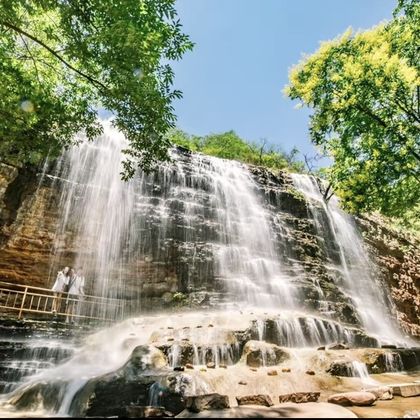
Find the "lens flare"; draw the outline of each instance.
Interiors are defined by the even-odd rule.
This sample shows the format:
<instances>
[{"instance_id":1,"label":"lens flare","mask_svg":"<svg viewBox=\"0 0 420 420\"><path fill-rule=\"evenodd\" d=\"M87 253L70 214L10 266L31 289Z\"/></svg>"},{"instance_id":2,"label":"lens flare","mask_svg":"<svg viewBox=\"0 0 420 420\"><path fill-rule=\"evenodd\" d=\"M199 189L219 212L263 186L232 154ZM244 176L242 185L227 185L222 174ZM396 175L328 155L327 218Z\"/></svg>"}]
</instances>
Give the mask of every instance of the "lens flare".
<instances>
[{"instance_id":1,"label":"lens flare","mask_svg":"<svg viewBox=\"0 0 420 420\"><path fill-rule=\"evenodd\" d=\"M28 100L25 100L21 102L20 106L23 111L26 112L31 113L29 112L34 112L35 108L35 107L32 101Z\"/></svg>"}]
</instances>

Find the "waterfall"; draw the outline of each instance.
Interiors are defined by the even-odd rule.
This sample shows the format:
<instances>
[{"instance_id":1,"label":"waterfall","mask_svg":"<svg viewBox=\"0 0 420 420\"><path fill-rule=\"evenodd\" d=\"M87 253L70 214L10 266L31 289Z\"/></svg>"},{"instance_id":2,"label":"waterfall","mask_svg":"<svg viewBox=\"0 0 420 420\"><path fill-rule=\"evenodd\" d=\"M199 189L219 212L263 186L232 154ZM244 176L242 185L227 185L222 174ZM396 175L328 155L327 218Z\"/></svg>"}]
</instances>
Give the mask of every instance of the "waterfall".
<instances>
[{"instance_id":1,"label":"waterfall","mask_svg":"<svg viewBox=\"0 0 420 420\"><path fill-rule=\"evenodd\" d=\"M120 179L122 151L127 145L122 135L106 124L105 134L94 142L82 141L80 145L65 152L53 178L62 184L59 205L61 214L52 266L58 267L64 256L70 252L75 256L75 266L84 268L87 279L93 281L92 293L110 297L121 297L133 300L152 295L157 282L166 294L200 288L208 290L207 279L219 278L223 286L224 299L230 303L255 305L261 307L279 305L290 309L294 303L294 293L288 276L284 274L275 246L268 213L258 192L256 183L245 166L239 163L196 154L187 156L175 151L171 152L172 161L160 165L154 173L146 174L140 171L127 183ZM173 260L172 268L163 262ZM71 242L67 233L71 231Z\"/></svg>"},{"instance_id":2,"label":"waterfall","mask_svg":"<svg viewBox=\"0 0 420 420\"><path fill-rule=\"evenodd\" d=\"M379 383L378 382L371 378L369 375L366 364L358 361L353 361L352 363L351 361L350 373L349 377L350 376L359 377L364 385L376 385Z\"/></svg>"},{"instance_id":3,"label":"waterfall","mask_svg":"<svg viewBox=\"0 0 420 420\"><path fill-rule=\"evenodd\" d=\"M375 279L372 274L373 266L363 245L362 239L352 218L340 209L338 199L334 196L326 203L313 176L298 174L292 174L292 178L296 188L304 194L307 199L310 213L313 218L318 235L324 240L327 255L334 260L334 252L339 255L335 260L335 268L341 273L340 277L334 276L338 285L344 289L353 302L365 328L370 333L392 341L402 338L391 316L384 288Z\"/></svg>"},{"instance_id":4,"label":"waterfall","mask_svg":"<svg viewBox=\"0 0 420 420\"><path fill-rule=\"evenodd\" d=\"M404 365L402 361L401 356L399 353L387 352L385 354L384 352L385 362L385 368L387 372L398 372L404 370Z\"/></svg>"},{"instance_id":5,"label":"waterfall","mask_svg":"<svg viewBox=\"0 0 420 420\"><path fill-rule=\"evenodd\" d=\"M283 260L276 240L282 241L282 233L274 223L281 218L268 203L247 166L237 162L173 150L170 162L164 162L149 175L139 170L130 181L121 181L123 150L128 145L124 137L108 123L104 124L104 135L92 142L84 141L64 153L51 179L60 185L58 203L60 215L51 267L56 270L67 257L77 267L84 267L90 293L103 296L123 298L127 303L126 314L137 313L146 301L152 308L154 303L171 300L175 292L187 293L201 291L213 296L220 304L291 309L298 308L303 299L296 286L301 276L291 271L291 263ZM305 195L318 236L323 242L336 285L354 305L363 325L369 333L394 341L401 338L390 315L385 292L372 275L372 266L352 218L341 211L336 197L325 203L314 178L306 175L291 174L294 186ZM324 296L319 281L315 278L314 287ZM320 312L330 315L325 301Z\"/></svg>"}]
</instances>

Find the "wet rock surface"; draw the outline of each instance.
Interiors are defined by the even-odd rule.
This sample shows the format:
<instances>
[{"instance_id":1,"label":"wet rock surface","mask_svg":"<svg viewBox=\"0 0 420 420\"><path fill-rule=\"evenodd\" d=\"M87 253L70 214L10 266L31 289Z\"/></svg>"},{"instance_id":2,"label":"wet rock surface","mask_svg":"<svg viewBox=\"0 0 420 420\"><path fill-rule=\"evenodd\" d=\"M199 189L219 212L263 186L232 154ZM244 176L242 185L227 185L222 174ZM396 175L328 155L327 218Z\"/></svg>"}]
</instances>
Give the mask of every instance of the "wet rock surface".
<instances>
[{"instance_id":1,"label":"wet rock surface","mask_svg":"<svg viewBox=\"0 0 420 420\"><path fill-rule=\"evenodd\" d=\"M242 359L247 365L251 367L272 366L277 365L288 359L290 357L287 351L273 344L269 344L265 342L261 341L250 341L245 344L243 351Z\"/></svg>"}]
</instances>

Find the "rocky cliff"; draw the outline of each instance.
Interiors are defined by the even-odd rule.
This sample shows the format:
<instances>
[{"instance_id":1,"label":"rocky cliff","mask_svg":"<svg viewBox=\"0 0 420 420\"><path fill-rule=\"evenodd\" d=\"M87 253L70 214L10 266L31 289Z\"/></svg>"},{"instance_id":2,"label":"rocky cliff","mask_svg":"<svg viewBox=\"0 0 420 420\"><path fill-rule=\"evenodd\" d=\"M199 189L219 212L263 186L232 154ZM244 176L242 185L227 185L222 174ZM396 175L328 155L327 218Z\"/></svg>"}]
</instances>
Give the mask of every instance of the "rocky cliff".
<instances>
[{"instance_id":1,"label":"rocky cliff","mask_svg":"<svg viewBox=\"0 0 420 420\"><path fill-rule=\"evenodd\" d=\"M1 163L0 168L0 279L4 281L29 284L34 286L51 287L57 268L64 265L74 265L76 258L75 232L69 225L66 231L59 231L60 199L63 183L47 173L42 176L39 169L26 167L18 168ZM159 234L161 221L157 212L148 217L146 225L142 227L142 232L147 232L147 241L143 243L141 253L120 265L119 277L123 276L125 284L125 298L140 299L153 307L171 304L202 305L212 304L226 292L223 282L213 273L211 252L205 239L211 237L215 228L211 215L199 221L190 237L186 233L192 230L180 216L186 209L174 202L172 215L173 227L164 241L160 241ZM334 277L339 275L330 268L338 257L338 251L329 237L319 237L305 197L295 189L289 175L285 171L275 174L259 167L249 167L250 171L265 199L265 206L269 212L275 236L275 243L283 265L293 271L294 279L305 306L309 309L330 315L334 318L349 324L358 324L359 320L352 302L337 285ZM390 292L389 296L395 307L395 313L404 331L414 336L420 336L419 299L419 243L414 239L387 228L382 219L369 217L357 220L364 234L368 250L376 264L372 272ZM157 175L148 203L153 206L165 192L160 179ZM183 158L183 169L188 170L188 153ZM202 203L208 200L204 188ZM93 278L90 278L90 290L94 290ZM87 258L92 250L86 249ZM123 256L128 250L120 250Z\"/></svg>"},{"instance_id":2,"label":"rocky cliff","mask_svg":"<svg viewBox=\"0 0 420 420\"><path fill-rule=\"evenodd\" d=\"M34 286L47 287L51 286L49 279L50 261L50 256L55 236L58 215L53 191L47 183L40 184L40 171L33 167L23 167L19 168L4 164L0 164L0 280L10 282L28 284Z\"/></svg>"},{"instance_id":3,"label":"rocky cliff","mask_svg":"<svg viewBox=\"0 0 420 420\"><path fill-rule=\"evenodd\" d=\"M375 215L371 215L358 219L359 224L369 250L380 271L380 275L385 281L390 291L390 298L395 306L397 318L404 331L414 336L420 337L420 241L411 235L402 233L395 229L391 228L389 223L385 223L382 217Z\"/></svg>"}]
</instances>

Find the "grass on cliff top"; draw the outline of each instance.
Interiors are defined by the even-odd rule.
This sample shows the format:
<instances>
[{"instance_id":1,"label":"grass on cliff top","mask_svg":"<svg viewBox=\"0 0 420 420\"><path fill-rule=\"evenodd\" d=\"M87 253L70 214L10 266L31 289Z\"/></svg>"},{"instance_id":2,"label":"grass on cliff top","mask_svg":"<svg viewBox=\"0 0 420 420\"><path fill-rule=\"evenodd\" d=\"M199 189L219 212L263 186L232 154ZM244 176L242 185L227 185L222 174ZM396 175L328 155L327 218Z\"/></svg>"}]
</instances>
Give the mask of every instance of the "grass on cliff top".
<instances>
[{"instance_id":1,"label":"grass on cliff top","mask_svg":"<svg viewBox=\"0 0 420 420\"><path fill-rule=\"evenodd\" d=\"M193 152L197 152L216 157L238 161L249 164L276 170L287 170L291 172L303 172L305 164L297 159L298 149L294 148L289 152L284 152L279 148L269 144L264 138L259 143L249 142L239 137L234 131L230 131L223 133L200 136L190 135L181 130L174 130L168 135L171 143L188 149Z\"/></svg>"}]
</instances>

